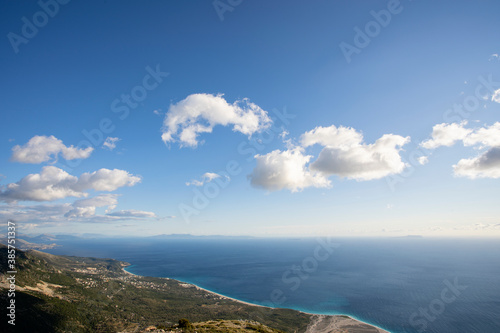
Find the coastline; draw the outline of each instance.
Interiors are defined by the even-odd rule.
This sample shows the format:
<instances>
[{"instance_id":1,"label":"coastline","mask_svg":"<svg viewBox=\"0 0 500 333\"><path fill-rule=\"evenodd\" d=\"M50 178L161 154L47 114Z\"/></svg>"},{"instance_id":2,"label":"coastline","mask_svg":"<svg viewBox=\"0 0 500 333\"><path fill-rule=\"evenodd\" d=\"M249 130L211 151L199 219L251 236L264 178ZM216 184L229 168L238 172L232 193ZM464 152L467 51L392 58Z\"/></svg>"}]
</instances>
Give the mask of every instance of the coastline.
<instances>
[{"instance_id":1,"label":"coastline","mask_svg":"<svg viewBox=\"0 0 500 333\"><path fill-rule=\"evenodd\" d=\"M243 301L238 299L227 296L210 290L191 283L169 278L166 279L168 279L176 281L183 284L191 285L195 288L199 290L203 290L204 291L218 296L222 298L227 299L250 306L265 307L265 306ZM143 277L145 276L135 274L130 272L126 270L127 267L131 267L133 265L128 265L130 266L123 267L122 270L127 274L137 277Z\"/></svg>"},{"instance_id":2,"label":"coastline","mask_svg":"<svg viewBox=\"0 0 500 333\"><path fill-rule=\"evenodd\" d=\"M315 318L318 322L323 321L328 321L328 319L345 319L349 318L351 320L363 325L367 325L376 329L382 333L393 333L373 324L368 323L358 319L350 315L344 315L340 314L330 315L318 314L310 313L298 310L290 309L296 311L312 316L313 320ZM244 301L231 297L221 294L199 286L195 284L169 278L165 278L176 281L181 284L191 285L198 290L202 290L225 299L231 300L245 305L259 307L270 308L272 307L265 306ZM145 276L132 273L126 270L127 267L130 267L134 265L130 265L122 267L122 271L129 275L137 277L145 277ZM338 321L334 320L329 320L332 322L326 325L327 331L333 328L336 328ZM315 326L319 324L311 322L311 331L308 327L306 333L321 332L323 331L315 330Z\"/></svg>"}]
</instances>

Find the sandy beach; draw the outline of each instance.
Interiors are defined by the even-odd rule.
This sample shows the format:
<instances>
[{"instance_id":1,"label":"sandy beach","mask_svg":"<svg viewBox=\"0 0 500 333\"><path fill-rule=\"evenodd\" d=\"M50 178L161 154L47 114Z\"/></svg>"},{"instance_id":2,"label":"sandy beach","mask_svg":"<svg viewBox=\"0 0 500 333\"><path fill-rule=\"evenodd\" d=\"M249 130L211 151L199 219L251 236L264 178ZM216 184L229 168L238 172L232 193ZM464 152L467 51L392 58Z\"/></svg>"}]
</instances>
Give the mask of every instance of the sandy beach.
<instances>
[{"instance_id":1,"label":"sandy beach","mask_svg":"<svg viewBox=\"0 0 500 333\"><path fill-rule=\"evenodd\" d=\"M141 276L130 272L126 270L127 267L131 267L130 266L126 266L122 268L123 272L129 275L130 275L138 277L142 277Z\"/></svg>"},{"instance_id":2,"label":"sandy beach","mask_svg":"<svg viewBox=\"0 0 500 333\"><path fill-rule=\"evenodd\" d=\"M320 315L302 312L312 316L311 321L305 333L392 333L372 325L358 320L346 315ZM266 307L264 306L247 302L220 294L193 284L175 280L181 284L201 290L219 297L223 299L226 299L250 306L262 307ZM126 268L131 266L128 266L121 268L126 274L137 277L144 277L127 271Z\"/></svg>"}]
</instances>

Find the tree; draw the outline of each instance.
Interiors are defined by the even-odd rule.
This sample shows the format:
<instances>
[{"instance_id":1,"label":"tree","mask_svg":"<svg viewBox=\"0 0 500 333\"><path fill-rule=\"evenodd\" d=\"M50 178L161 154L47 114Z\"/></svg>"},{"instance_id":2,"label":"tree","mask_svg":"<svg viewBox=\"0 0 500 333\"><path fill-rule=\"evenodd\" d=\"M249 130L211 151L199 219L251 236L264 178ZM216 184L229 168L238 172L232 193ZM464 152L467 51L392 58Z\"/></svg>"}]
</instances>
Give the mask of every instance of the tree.
<instances>
[{"instance_id":1,"label":"tree","mask_svg":"<svg viewBox=\"0 0 500 333\"><path fill-rule=\"evenodd\" d=\"M193 327L191 323L190 323L188 319L182 318L183 319L179 319L179 326L178 326L179 328L192 329Z\"/></svg>"}]
</instances>

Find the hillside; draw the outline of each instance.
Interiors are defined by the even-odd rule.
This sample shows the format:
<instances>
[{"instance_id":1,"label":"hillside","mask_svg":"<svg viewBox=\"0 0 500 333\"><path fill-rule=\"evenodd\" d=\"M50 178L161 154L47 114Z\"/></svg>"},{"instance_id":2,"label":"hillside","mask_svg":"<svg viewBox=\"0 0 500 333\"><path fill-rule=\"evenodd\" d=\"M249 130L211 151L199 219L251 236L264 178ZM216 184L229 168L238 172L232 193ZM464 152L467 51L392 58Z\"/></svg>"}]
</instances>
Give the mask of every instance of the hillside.
<instances>
[{"instance_id":1,"label":"hillside","mask_svg":"<svg viewBox=\"0 0 500 333\"><path fill-rule=\"evenodd\" d=\"M167 278L156 278L135 276L122 270L128 263L108 259L104 259L58 256L48 254L34 250L17 252L16 265L18 272L16 276L16 332L142 332L148 330L152 332L173 329L177 332L193 331L202 332L242 332L246 331L259 332L324 332L326 319L338 319L336 322L340 332L381 332L377 329L344 316L316 316L287 309L274 309L250 305L226 298L191 285ZM4 310L7 306L7 250L3 245L0 249L1 268L0 285L2 289L0 304ZM185 328L176 327L181 318L187 318L193 327ZM2 332L9 332L12 327L2 320ZM347 330L341 329L345 323ZM322 331L314 328L323 327ZM343 324L338 325L340 319Z\"/></svg>"}]
</instances>

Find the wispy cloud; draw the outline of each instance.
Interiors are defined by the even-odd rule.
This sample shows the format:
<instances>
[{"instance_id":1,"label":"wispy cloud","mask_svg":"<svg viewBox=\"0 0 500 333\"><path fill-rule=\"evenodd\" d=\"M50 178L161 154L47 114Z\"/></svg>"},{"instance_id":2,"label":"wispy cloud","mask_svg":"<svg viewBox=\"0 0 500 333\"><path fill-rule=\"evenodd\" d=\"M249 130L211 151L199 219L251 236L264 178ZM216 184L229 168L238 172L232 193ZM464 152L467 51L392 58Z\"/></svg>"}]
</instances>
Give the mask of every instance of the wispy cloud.
<instances>
[{"instance_id":1,"label":"wispy cloud","mask_svg":"<svg viewBox=\"0 0 500 333\"><path fill-rule=\"evenodd\" d=\"M155 213L151 212L136 210L122 210L118 211L105 214L108 216L122 217L131 218L155 218L157 217Z\"/></svg>"},{"instance_id":2,"label":"wispy cloud","mask_svg":"<svg viewBox=\"0 0 500 333\"><path fill-rule=\"evenodd\" d=\"M189 186L202 186L206 183L210 182L213 180L221 177L222 176L216 173L207 172L201 176L201 180L198 180L194 179L189 182L186 182L186 185ZM230 180L229 176L225 175L226 179Z\"/></svg>"},{"instance_id":3,"label":"wispy cloud","mask_svg":"<svg viewBox=\"0 0 500 333\"><path fill-rule=\"evenodd\" d=\"M120 141L121 139L117 137L107 137L103 144L102 148L104 148L110 150L110 151L116 148L116 142Z\"/></svg>"},{"instance_id":4,"label":"wispy cloud","mask_svg":"<svg viewBox=\"0 0 500 333\"><path fill-rule=\"evenodd\" d=\"M492 96L491 99L493 102L500 103L500 89L499 89L495 91Z\"/></svg>"}]
</instances>

